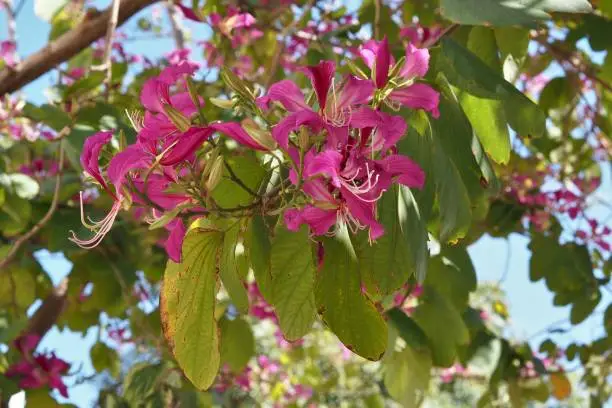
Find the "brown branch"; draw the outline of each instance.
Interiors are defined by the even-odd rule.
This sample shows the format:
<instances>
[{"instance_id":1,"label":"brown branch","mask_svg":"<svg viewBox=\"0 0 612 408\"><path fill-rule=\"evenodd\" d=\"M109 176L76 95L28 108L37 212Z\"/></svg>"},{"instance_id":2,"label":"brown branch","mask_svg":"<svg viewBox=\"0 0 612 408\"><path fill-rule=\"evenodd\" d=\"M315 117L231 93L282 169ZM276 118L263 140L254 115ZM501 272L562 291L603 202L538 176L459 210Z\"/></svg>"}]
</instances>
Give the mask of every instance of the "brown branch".
<instances>
[{"instance_id":1,"label":"brown branch","mask_svg":"<svg viewBox=\"0 0 612 408\"><path fill-rule=\"evenodd\" d=\"M21 246L39 232L50 220L54 214L57 208L59 199L65 154L63 146L64 141L60 139L58 148L59 152L58 171L56 177L56 181L51 204L46 214L26 233L17 239L6 255L5 258L0 261L0 271L8 265L18 252Z\"/></svg>"},{"instance_id":2,"label":"brown branch","mask_svg":"<svg viewBox=\"0 0 612 408\"><path fill-rule=\"evenodd\" d=\"M179 24L179 17L176 8L172 2L167 2L166 7L171 26L176 49L185 49L185 39L182 31Z\"/></svg>"},{"instance_id":3,"label":"brown branch","mask_svg":"<svg viewBox=\"0 0 612 408\"><path fill-rule=\"evenodd\" d=\"M65 308L67 303L67 299L68 279L66 278L61 281L59 285L53 288L52 292L45 298L41 305L30 319L27 327L24 331L24 333L37 335L42 339L45 335L57 321L59 317Z\"/></svg>"},{"instance_id":4,"label":"brown branch","mask_svg":"<svg viewBox=\"0 0 612 408\"><path fill-rule=\"evenodd\" d=\"M15 68L6 67L0 73L0 95L14 92L76 55L95 41L105 35L108 29L108 24L112 14L112 6L102 12L87 16L84 21L74 28L26 59ZM118 16L118 25L122 24L132 16L147 6L159 0L124 0Z\"/></svg>"},{"instance_id":5,"label":"brown branch","mask_svg":"<svg viewBox=\"0 0 612 408\"><path fill-rule=\"evenodd\" d=\"M563 48L554 43L550 43L543 37L539 36L534 38L535 41L546 48L550 52L554 59L560 63L567 62L577 73L583 73L586 77L599 84L608 91L612 93L612 85L599 77L598 77L596 68L595 68L583 59L577 54Z\"/></svg>"},{"instance_id":6,"label":"brown branch","mask_svg":"<svg viewBox=\"0 0 612 408\"><path fill-rule=\"evenodd\" d=\"M381 10L382 4L381 6L382 1L380 0L374 0L375 9L374 30L374 38L377 40L381 40L380 35L381 29L380 25L381 21Z\"/></svg>"}]
</instances>

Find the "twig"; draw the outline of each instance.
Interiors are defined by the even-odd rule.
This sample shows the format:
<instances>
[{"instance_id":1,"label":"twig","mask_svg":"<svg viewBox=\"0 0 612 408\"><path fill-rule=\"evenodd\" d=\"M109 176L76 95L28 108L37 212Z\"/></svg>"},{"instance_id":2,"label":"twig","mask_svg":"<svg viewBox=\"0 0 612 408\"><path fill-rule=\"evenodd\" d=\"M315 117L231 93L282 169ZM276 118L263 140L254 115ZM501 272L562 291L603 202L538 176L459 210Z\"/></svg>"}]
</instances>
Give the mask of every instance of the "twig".
<instances>
[{"instance_id":1,"label":"twig","mask_svg":"<svg viewBox=\"0 0 612 408\"><path fill-rule=\"evenodd\" d=\"M570 51L564 49L553 43L549 43L544 37L534 37L533 39L541 45L545 47L557 61L561 63L565 62L569 63L571 67L579 73L583 73L588 78L604 87L607 91L612 92L612 85L604 80L598 77L595 69L589 64Z\"/></svg>"},{"instance_id":2,"label":"twig","mask_svg":"<svg viewBox=\"0 0 612 408\"><path fill-rule=\"evenodd\" d=\"M58 65L76 55L106 33L109 21L113 10L110 8L102 12L92 13L80 24L26 59L15 68L7 67L0 71L0 95L11 93L21 88L53 69ZM158 1L159 0L123 0L117 22L117 27L142 9Z\"/></svg>"},{"instance_id":3,"label":"twig","mask_svg":"<svg viewBox=\"0 0 612 408\"><path fill-rule=\"evenodd\" d=\"M56 176L56 181L52 201L47 213L26 233L17 239L9 251L4 259L0 261L0 271L10 263L17 253L22 245L39 232L50 220L54 214L57 208L59 199L61 184L64 162L64 155L63 139L59 141L59 148L58 146L59 153L58 172Z\"/></svg>"},{"instance_id":4,"label":"twig","mask_svg":"<svg viewBox=\"0 0 612 408\"><path fill-rule=\"evenodd\" d=\"M179 25L179 19L176 8L172 2L168 1L165 5L167 10L169 19L171 24L173 38L174 38L176 49L185 49L185 41L183 33Z\"/></svg>"},{"instance_id":5,"label":"twig","mask_svg":"<svg viewBox=\"0 0 612 408\"><path fill-rule=\"evenodd\" d=\"M111 14L108 24L106 34L104 55L102 64L91 68L93 71L101 71L106 70L107 74L106 81L107 86L111 86L112 74L112 52L113 38L118 24L118 20L121 0L113 0Z\"/></svg>"},{"instance_id":6,"label":"twig","mask_svg":"<svg viewBox=\"0 0 612 408\"><path fill-rule=\"evenodd\" d=\"M374 30L374 35L375 39L380 40L380 33L381 29L380 26L382 1L380 0L375 0L374 3L375 9Z\"/></svg>"},{"instance_id":7,"label":"twig","mask_svg":"<svg viewBox=\"0 0 612 408\"><path fill-rule=\"evenodd\" d=\"M16 30L16 15L15 10L12 6L12 0L3 0L6 12L7 18L7 30L8 40L13 42L16 46L17 31Z\"/></svg>"}]
</instances>

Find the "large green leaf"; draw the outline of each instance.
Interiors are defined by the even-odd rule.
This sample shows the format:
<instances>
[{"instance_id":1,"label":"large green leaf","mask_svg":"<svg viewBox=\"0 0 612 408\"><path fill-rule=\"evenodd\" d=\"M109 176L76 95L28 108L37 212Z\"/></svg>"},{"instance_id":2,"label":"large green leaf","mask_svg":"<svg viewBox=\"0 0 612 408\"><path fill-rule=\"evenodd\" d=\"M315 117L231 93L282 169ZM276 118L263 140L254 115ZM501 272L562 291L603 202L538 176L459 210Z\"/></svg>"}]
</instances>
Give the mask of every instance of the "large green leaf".
<instances>
[{"instance_id":1,"label":"large green leaf","mask_svg":"<svg viewBox=\"0 0 612 408\"><path fill-rule=\"evenodd\" d=\"M295 340L305 335L311 329L316 313L314 299L315 268L309 235L306 227L301 228L298 232L291 232L283 227L278 229L272 242L271 253L271 270L273 290L273 303L279 319L280 327L285 337L289 340Z\"/></svg>"},{"instance_id":2,"label":"large green leaf","mask_svg":"<svg viewBox=\"0 0 612 408\"><path fill-rule=\"evenodd\" d=\"M444 17L458 23L466 25L493 25L498 26L527 24L539 20L550 18L549 12L589 13L593 10L588 0L441 0L441 10Z\"/></svg>"},{"instance_id":3,"label":"large green leaf","mask_svg":"<svg viewBox=\"0 0 612 408\"><path fill-rule=\"evenodd\" d=\"M418 406L417 402L420 396L427 390L430 378L432 365L431 355L428 349L424 350L418 351L408 345L404 350L397 352L394 351L392 356L385 365L384 382L386 388L393 399L401 404L401 406L409 408Z\"/></svg>"},{"instance_id":4,"label":"large green leaf","mask_svg":"<svg viewBox=\"0 0 612 408\"><path fill-rule=\"evenodd\" d=\"M239 241L240 231L241 225L239 221L234 221L234 224L229 227L224 233L223 238L223 250L219 265L219 274L224 287L227 291L232 302L237 309L242 313L247 313L249 305L248 295L245 287L240 277L236 253L236 247Z\"/></svg>"},{"instance_id":5,"label":"large green leaf","mask_svg":"<svg viewBox=\"0 0 612 408\"><path fill-rule=\"evenodd\" d=\"M387 325L372 302L362 292L358 261L345 229L344 233L340 232L336 239L324 239L324 263L318 274L315 294L318 310L323 320L345 346L357 354L370 360L379 360L384 353L387 345Z\"/></svg>"},{"instance_id":6,"label":"large green leaf","mask_svg":"<svg viewBox=\"0 0 612 408\"><path fill-rule=\"evenodd\" d=\"M413 271L413 263L411 259L409 244L404 237L399 221L398 188L394 188L386 192L380 200L378 206L379 221L385 228L385 234L370 245L365 233L359 241L358 251L360 268L363 280L373 286L369 291L374 291L384 296L394 292L407 282Z\"/></svg>"},{"instance_id":7,"label":"large green leaf","mask_svg":"<svg viewBox=\"0 0 612 408\"><path fill-rule=\"evenodd\" d=\"M197 228L190 231L185 238L182 251L183 261L180 265L168 260L161 293L160 305L162 320L163 332L178 363L188 379L197 387L201 389L208 388L213 382L218 370L220 361L219 342L217 323L214 318L215 299L217 279L217 261L223 244L223 233Z\"/></svg>"},{"instance_id":8,"label":"large green leaf","mask_svg":"<svg viewBox=\"0 0 612 408\"><path fill-rule=\"evenodd\" d=\"M505 113L502 101L498 100L481 98L471 95L466 92L459 92L459 98L462 106L485 150L493 160L499 163L507 163L510 158L511 145ZM495 71L502 72L497 55L498 51L494 34L491 29L483 27L474 27L470 32L468 42L468 49L477 55Z\"/></svg>"},{"instance_id":9,"label":"large green leaf","mask_svg":"<svg viewBox=\"0 0 612 408\"><path fill-rule=\"evenodd\" d=\"M541 136L545 130L545 116L538 106L503 78L501 74L490 67L481 59L469 50L451 39L445 37L442 41L442 50L438 56L436 65L438 70L443 72L450 83L459 89L480 98L503 100L506 119L511 127L521 136Z\"/></svg>"},{"instance_id":10,"label":"large green leaf","mask_svg":"<svg viewBox=\"0 0 612 408\"><path fill-rule=\"evenodd\" d=\"M429 285L425 285L424 293L422 297L422 301L415 310L412 316L425 333L429 341L433 362L436 366L449 367L454 363L458 353L458 347L465 344L469 341L469 334L460 313L451 302L451 301L443 296L435 289Z\"/></svg>"},{"instance_id":11,"label":"large green leaf","mask_svg":"<svg viewBox=\"0 0 612 408\"><path fill-rule=\"evenodd\" d=\"M125 378L123 386L123 397L129 402L136 405L152 395L160 384L160 378L163 374L163 366L160 364L138 363L131 368Z\"/></svg>"},{"instance_id":12,"label":"large green leaf","mask_svg":"<svg viewBox=\"0 0 612 408\"><path fill-rule=\"evenodd\" d=\"M452 247L444 247L440 255L430 259L428 273L425 284L435 288L440 295L451 301L457 310L463 310L467 305L470 293L476 289L477 283L477 277L469 255L464 247L458 246Z\"/></svg>"},{"instance_id":13,"label":"large green leaf","mask_svg":"<svg viewBox=\"0 0 612 408\"><path fill-rule=\"evenodd\" d=\"M243 318L238 318L231 320L227 318L223 318L219 324L221 332L221 346L220 350L222 363L227 363L232 371L239 372L245 367L255 352L255 340L250 325Z\"/></svg>"},{"instance_id":14,"label":"large green leaf","mask_svg":"<svg viewBox=\"0 0 612 408\"><path fill-rule=\"evenodd\" d=\"M271 303L273 299L272 296L272 278L270 268L271 246L269 229L263 216L255 215L251 220L245 239L245 245L250 261L251 266L259 289L266 300Z\"/></svg>"},{"instance_id":15,"label":"large green leaf","mask_svg":"<svg viewBox=\"0 0 612 408\"><path fill-rule=\"evenodd\" d=\"M423 218L421 210L412 190L404 186L400 186L398 197L398 219L403 239L407 241L417 280L421 282L425 279L427 271L427 263L429 257L428 240L428 234L426 224L426 220Z\"/></svg>"}]
</instances>

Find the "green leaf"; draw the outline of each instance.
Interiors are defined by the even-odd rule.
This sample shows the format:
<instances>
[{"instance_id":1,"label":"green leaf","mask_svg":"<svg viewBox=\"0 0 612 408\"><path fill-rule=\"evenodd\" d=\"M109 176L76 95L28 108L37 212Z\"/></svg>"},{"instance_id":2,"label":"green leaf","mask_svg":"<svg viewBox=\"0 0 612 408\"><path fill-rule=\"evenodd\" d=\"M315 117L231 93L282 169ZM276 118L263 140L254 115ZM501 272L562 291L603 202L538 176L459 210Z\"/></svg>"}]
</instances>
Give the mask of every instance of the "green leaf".
<instances>
[{"instance_id":1,"label":"green leaf","mask_svg":"<svg viewBox=\"0 0 612 408\"><path fill-rule=\"evenodd\" d=\"M319 313L326 324L345 346L357 354L369 360L379 360L384 353L387 345L387 325L372 302L362 293L358 262L348 236L348 231L344 230L344 235L341 231L335 239L324 239L324 263L318 274L315 295Z\"/></svg>"},{"instance_id":2,"label":"green leaf","mask_svg":"<svg viewBox=\"0 0 612 408\"><path fill-rule=\"evenodd\" d=\"M398 219L402 234L403 239L407 241L417 280L422 283L425 280L429 255L428 242L428 235L426 222L423 218L419 205L412 191L407 187L403 186L399 186L398 205Z\"/></svg>"},{"instance_id":3,"label":"green leaf","mask_svg":"<svg viewBox=\"0 0 612 408\"><path fill-rule=\"evenodd\" d=\"M386 312L387 317L400 336L410 347L416 351L429 351L427 338L425 334L418 324L401 310L397 308L393 308Z\"/></svg>"},{"instance_id":4,"label":"green leaf","mask_svg":"<svg viewBox=\"0 0 612 408\"><path fill-rule=\"evenodd\" d=\"M589 317L595 309L599 303L601 299L601 292L598 290L592 292L586 296L578 298L573 304L572 308L570 312L570 322L575 325L579 324Z\"/></svg>"},{"instance_id":5,"label":"green leaf","mask_svg":"<svg viewBox=\"0 0 612 408\"><path fill-rule=\"evenodd\" d=\"M34 14L41 19L46 22L51 22L53 16L57 14L68 2L68 0L35 0L34 5Z\"/></svg>"},{"instance_id":6,"label":"green leaf","mask_svg":"<svg viewBox=\"0 0 612 408\"><path fill-rule=\"evenodd\" d=\"M185 238L182 249L183 261L180 265L168 260L161 293L160 306L164 335L179 365L189 380L199 389L209 388L213 382L219 367L220 360L218 328L214 316L215 299L217 278L217 262L223 242L223 234L217 231L206 230L198 228L190 231Z\"/></svg>"},{"instance_id":7,"label":"green leaf","mask_svg":"<svg viewBox=\"0 0 612 408\"><path fill-rule=\"evenodd\" d=\"M543 89L540 95L539 104L544 111L549 112L550 110L563 108L570 104L578 96L578 88L571 82L569 77L564 76L555 78L549 81Z\"/></svg>"},{"instance_id":8,"label":"green leaf","mask_svg":"<svg viewBox=\"0 0 612 408\"><path fill-rule=\"evenodd\" d=\"M433 362L436 366L449 367L454 363L458 353L458 347L468 343L469 339L469 334L467 329L459 312L451 302L440 294L434 288L429 285L425 285L422 301L415 309L412 317L425 333L429 341Z\"/></svg>"},{"instance_id":9,"label":"green leaf","mask_svg":"<svg viewBox=\"0 0 612 408\"><path fill-rule=\"evenodd\" d=\"M232 208L240 205L245 206L251 203L254 198L250 193L231 179L228 170L224 167L222 179L212 193L212 197L218 205L224 208ZM237 178L241 180L247 187L256 192L266 173L260 162L253 156L246 155L244 156L227 158L226 161L231 167Z\"/></svg>"},{"instance_id":10,"label":"green leaf","mask_svg":"<svg viewBox=\"0 0 612 408\"><path fill-rule=\"evenodd\" d=\"M163 373L163 366L160 364L138 363L132 367L126 376L123 385L124 390L123 395L126 400L132 404L137 405L146 398L154 394L160 382L159 380Z\"/></svg>"},{"instance_id":11,"label":"green leaf","mask_svg":"<svg viewBox=\"0 0 612 408\"><path fill-rule=\"evenodd\" d=\"M108 369L111 375L116 378L119 374L121 369L121 361L115 350L100 342L98 342L90 349L90 355L93 367L98 373Z\"/></svg>"},{"instance_id":12,"label":"green leaf","mask_svg":"<svg viewBox=\"0 0 612 408\"><path fill-rule=\"evenodd\" d=\"M250 325L244 319L238 318L231 320L224 317L219 324L221 335L221 362L228 364L231 370L236 373L241 371L248 363L255 352L255 340Z\"/></svg>"},{"instance_id":13,"label":"green leaf","mask_svg":"<svg viewBox=\"0 0 612 408\"><path fill-rule=\"evenodd\" d=\"M480 98L471 95L466 92L460 92L458 97L464 110L485 150L495 162L504 164L509 161L511 148L508 128L502 101ZM468 48L482 59L494 70L499 72L501 68L497 56L498 51L493 30L483 27L474 27L469 33Z\"/></svg>"},{"instance_id":14,"label":"green leaf","mask_svg":"<svg viewBox=\"0 0 612 408\"><path fill-rule=\"evenodd\" d=\"M74 98L85 94L96 89L97 87L101 86L104 81L106 77L106 71L92 71L85 76L77 80L66 88L63 92L63 98L65 99Z\"/></svg>"},{"instance_id":15,"label":"green leaf","mask_svg":"<svg viewBox=\"0 0 612 408\"><path fill-rule=\"evenodd\" d=\"M436 62L437 69L445 74L451 84L475 97L499 100L503 100L506 118L510 126L522 136L541 136L545 130L545 116L538 106L504 79L499 72L492 69L483 61L467 49L451 39L445 38L442 41L442 49Z\"/></svg>"},{"instance_id":16,"label":"green leaf","mask_svg":"<svg viewBox=\"0 0 612 408\"><path fill-rule=\"evenodd\" d=\"M440 0L442 14L445 18L464 25L491 25L498 26L527 24L536 21L550 18L549 12L590 13L593 9L587 0L470 0Z\"/></svg>"},{"instance_id":17,"label":"green leaf","mask_svg":"<svg viewBox=\"0 0 612 408\"><path fill-rule=\"evenodd\" d=\"M69 126L72 122L72 120L68 114L58 107L48 104L44 104L39 107L28 103L25 106L23 111L26 116L34 120L45 124L57 131L61 131L64 127Z\"/></svg>"},{"instance_id":18,"label":"green leaf","mask_svg":"<svg viewBox=\"0 0 612 408\"><path fill-rule=\"evenodd\" d=\"M438 293L445 298L451 301L457 310L462 311L467 305L470 292L476 290L477 284L477 279L475 270L466 249L460 246L444 247L440 255L430 259L429 269L425 284L435 288Z\"/></svg>"},{"instance_id":19,"label":"green leaf","mask_svg":"<svg viewBox=\"0 0 612 408\"><path fill-rule=\"evenodd\" d=\"M4 189L15 194L22 199L31 200L37 196L40 190L40 187L37 181L28 175L20 173L16 173L12 174L0 174L0 185L4 186ZM4 194L2 194L2 195L4 199Z\"/></svg>"},{"instance_id":20,"label":"green leaf","mask_svg":"<svg viewBox=\"0 0 612 408\"><path fill-rule=\"evenodd\" d=\"M394 352L392 358L388 360L385 365L384 382L386 388L393 399L399 403L404 407L418 407L417 402L420 396L424 394L428 387L430 379L432 364L431 355L428 349L417 351L408 345L402 352Z\"/></svg>"},{"instance_id":21,"label":"green leaf","mask_svg":"<svg viewBox=\"0 0 612 408\"><path fill-rule=\"evenodd\" d=\"M364 282L370 282L375 288L371 288L383 296L391 294L407 282L413 271L409 243L404 237L399 220L398 209L398 188L393 188L386 192L378 203L379 222L385 227L385 234L374 243L370 243L364 233L360 236L358 252L360 268Z\"/></svg>"},{"instance_id":22,"label":"green leaf","mask_svg":"<svg viewBox=\"0 0 612 408\"><path fill-rule=\"evenodd\" d=\"M3 203L0 209L0 229L5 236L12 236L16 235L22 231L27 227L32 215L32 208L29 201L13 194L7 194Z\"/></svg>"},{"instance_id":23,"label":"green leaf","mask_svg":"<svg viewBox=\"0 0 612 408\"><path fill-rule=\"evenodd\" d=\"M273 302L279 321L280 327L285 337L290 341L298 339L305 335L311 329L316 314L313 290L315 279L315 268L309 235L306 227L302 227L298 232L292 232L283 227L277 230L271 246L271 271L273 290Z\"/></svg>"},{"instance_id":24,"label":"green leaf","mask_svg":"<svg viewBox=\"0 0 612 408\"><path fill-rule=\"evenodd\" d=\"M263 216L255 215L251 220L245 242L246 247L256 281L259 289L266 300L271 303L273 299L272 294L272 277L270 269L271 248L270 235L269 229Z\"/></svg>"},{"instance_id":25,"label":"green leaf","mask_svg":"<svg viewBox=\"0 0 612 408\"><path fill-rule=\"evenodd\" d=\"M249 302L247 292L243 283L239 275L236 253L236 246L239 241L241 224L236 221L229 229L225 231L223 241L223 252L220 260L219 271L220 277L224 287L227 291L232 302L237 309L242 313L248 313Z\"/></svg>"}]
</instances>

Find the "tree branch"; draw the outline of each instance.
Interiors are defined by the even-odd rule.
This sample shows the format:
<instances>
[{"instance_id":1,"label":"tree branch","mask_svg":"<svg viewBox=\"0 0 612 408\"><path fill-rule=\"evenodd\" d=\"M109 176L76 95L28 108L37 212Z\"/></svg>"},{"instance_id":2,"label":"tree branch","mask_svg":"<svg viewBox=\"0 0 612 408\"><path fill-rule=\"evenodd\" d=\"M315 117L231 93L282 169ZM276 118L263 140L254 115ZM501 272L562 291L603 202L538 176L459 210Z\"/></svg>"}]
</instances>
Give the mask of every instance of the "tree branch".
<instances>
[{"instance_id":1,"label":"tree branch","mask_svg":"<svg viewBox=\"0 0 612 408\"><path fill-rule=\"evenodd\" d=\"M108 24L112 14L112 6L102 12L89 16L80 24L26 59L14 68L7 67L0 71L0 95L14 92L23 87L80 52L105 34L108 29ZM122 24L132 16L147 6L159 0L124 0L118 16L118 25Z\"/></svg>"},{"instance_id":2,"label":"tree branch","mask_svg":"<svg viewBox=\"0 0 612 408\"><path fill-rule=\"evenodd\" d=\"M179 24L179 17L176 8L172 2L167 2L165 6L166 6L168 17L170 21L174 40L176 49L185 49L185 39L182 31Z\"/></svg>"},{"instance_id":3,"label":"tree branch","mask_svg":"<svg viewBox=\"0 0 612 408\"><path fill-rule=\"evenodd\" d=\"M67 300L68 279L64 278L51 292L44 300L41 305L30 319L27 327L24 333L32 334L36 334L42 339L45 335L57 321L66 306Z\"/></svg>"}]
</instances>

